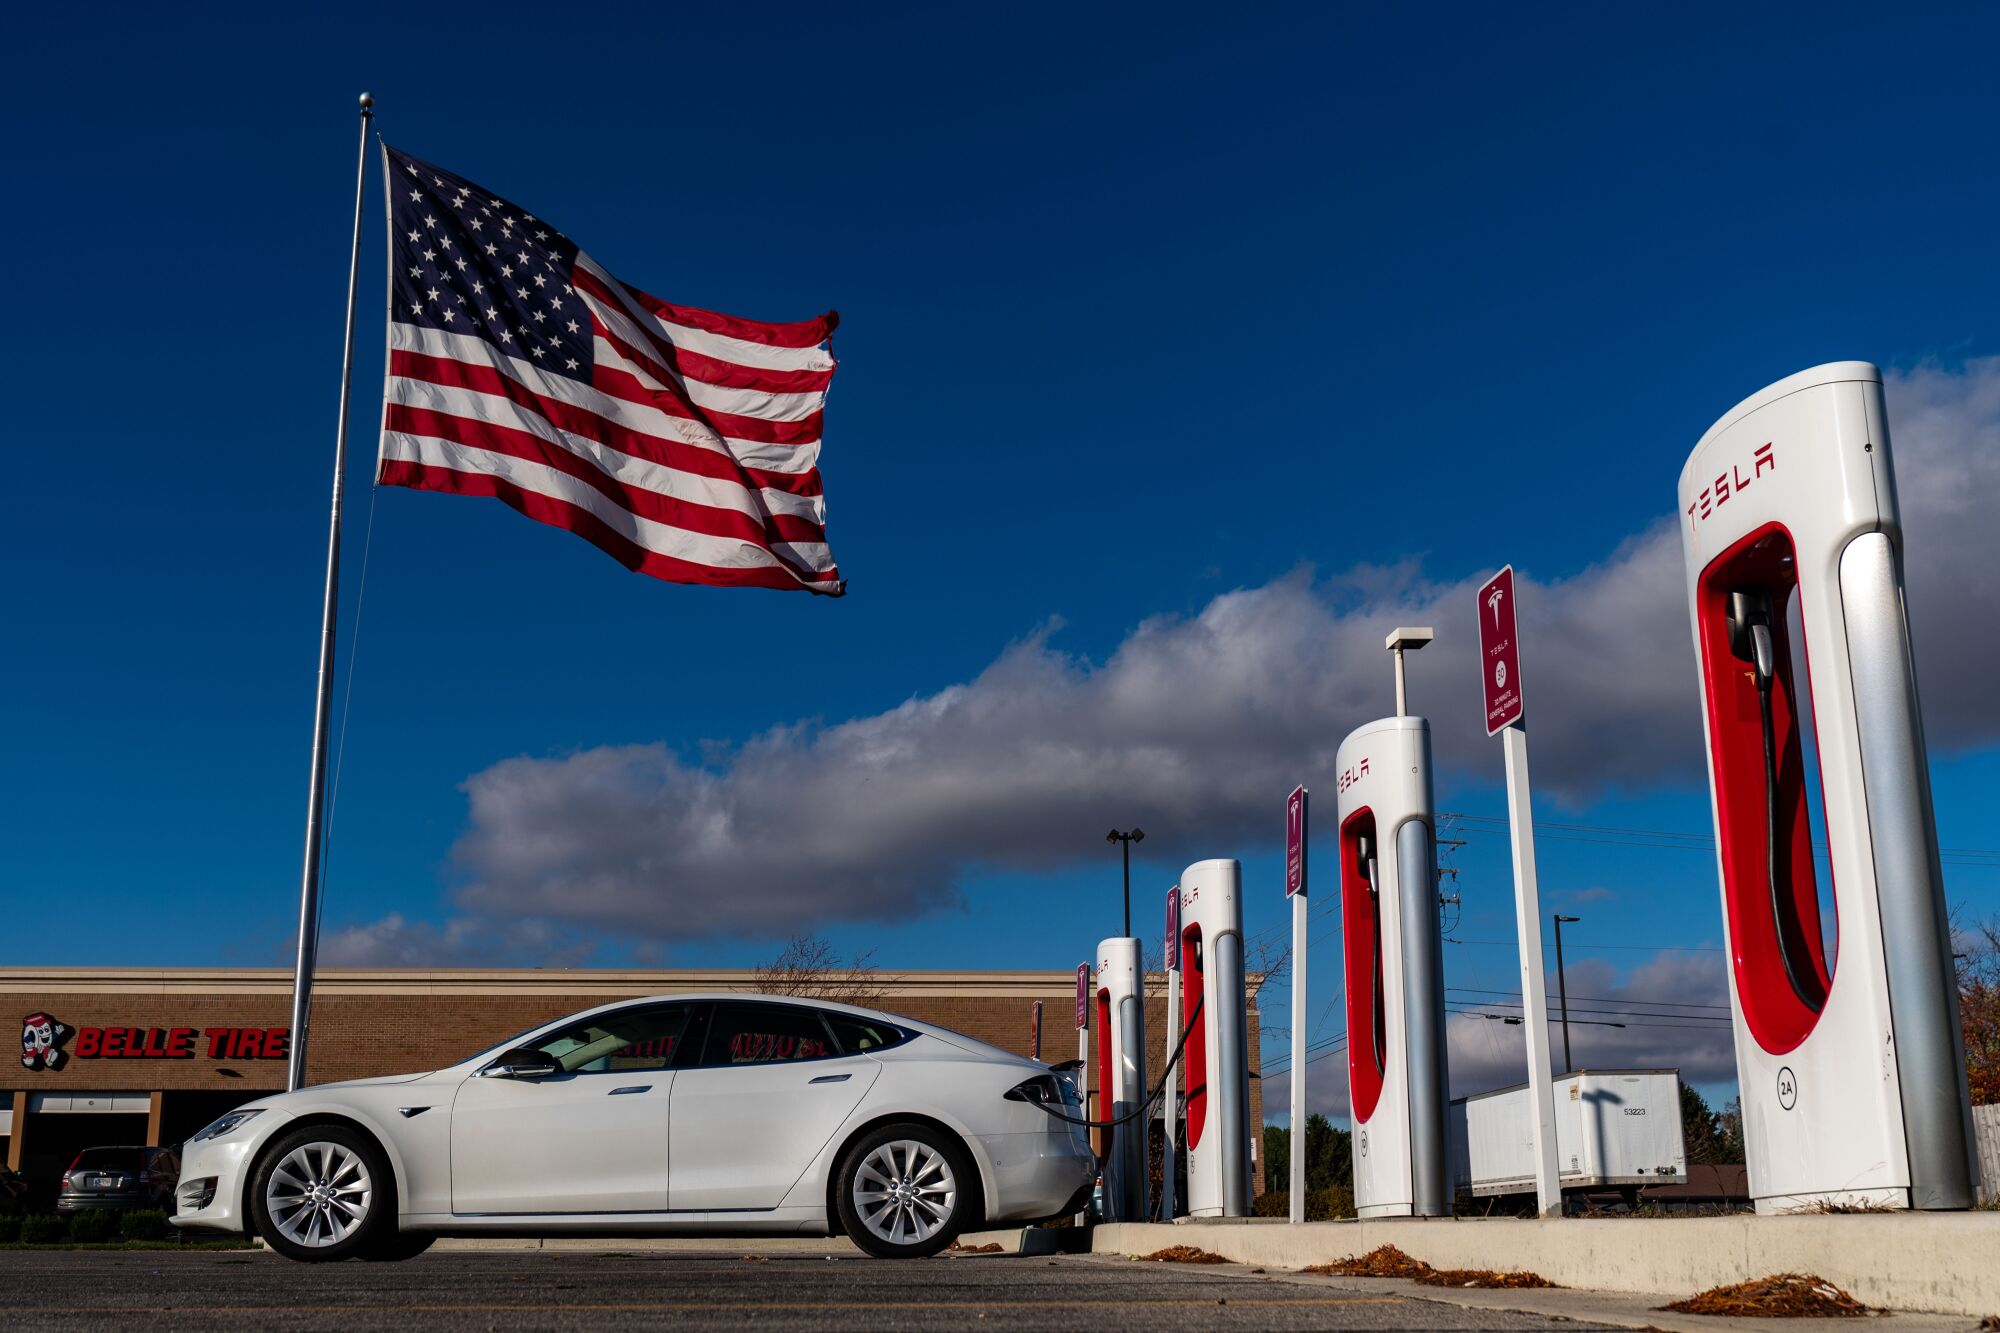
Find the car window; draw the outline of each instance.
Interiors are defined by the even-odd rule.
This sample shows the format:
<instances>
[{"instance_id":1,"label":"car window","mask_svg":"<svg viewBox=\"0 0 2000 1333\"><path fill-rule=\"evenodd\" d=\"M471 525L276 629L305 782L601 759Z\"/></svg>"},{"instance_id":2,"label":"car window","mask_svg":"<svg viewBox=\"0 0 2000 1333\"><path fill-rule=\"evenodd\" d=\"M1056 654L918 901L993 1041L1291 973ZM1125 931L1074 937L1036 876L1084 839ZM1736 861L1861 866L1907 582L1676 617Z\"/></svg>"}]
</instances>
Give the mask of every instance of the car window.
<instances>
[{"instance_id":1,"label":"car window","mask_svg":"<svg viewBox=\"0 0 2000 1333\"><path fill-rule=\"evenodd\" d=\"M588 1073L671 1068L680 1042L686 1031L690 1012L689 1005L677 1004L622 1010L597 1016L551 1033L531 1048L551 1056L565 1072Z\"/></svg>"},{"instance_id":2,"label":"car window","mask_svg":"<svg viewBox=\"0 0 2000 1333\"><path fill-rule=\"evenodd\" d=\"M822 1058L838 1054L817 1011L782 1005L720 1003L716 1007L705 1049L704 1064L711 1066L735 1066L791 1062Z\"/></svg>"},{"instance_id":3,"label":"car window","mask_svg":"<svg viewBox=\"0 0 2000 1333\"><path fill-rule=\"evenodd\" d=\"M909 1033L888 1023L829 1012L823 1015L844 1053L851 1054L882 1050L909 1040Z\"/></svg>"},{"instance_id":4,"label":"car window","mask_svg":"<svg viewBox=\"0 0 2000 1333\"><path fill-rule=\"evenodd\" d=\"M112 1171L134 1173L142 1169L144 1158L144 1150L133 1147L115 1147L111 1148L88 1148L77 1154L72 1170Z\"/></svg>"}]
</instances>

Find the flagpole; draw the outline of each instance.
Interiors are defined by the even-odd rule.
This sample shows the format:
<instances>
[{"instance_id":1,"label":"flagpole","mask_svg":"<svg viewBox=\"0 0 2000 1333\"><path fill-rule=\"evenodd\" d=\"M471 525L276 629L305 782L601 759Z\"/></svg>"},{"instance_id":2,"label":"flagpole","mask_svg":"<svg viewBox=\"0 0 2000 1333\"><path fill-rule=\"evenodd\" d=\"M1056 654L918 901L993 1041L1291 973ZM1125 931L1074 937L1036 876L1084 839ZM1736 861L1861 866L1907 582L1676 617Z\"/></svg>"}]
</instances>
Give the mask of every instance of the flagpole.
<instances>
[{"instance_id":1,"label":"flagpole","mask_svg":"<svg viewBox=\"0 0 2000 1333\"><path fill-rule=\"evenodd\" d=\"M372 96L364 92L359 99L360 131L341 382L339 402L314 725L289 1047L288 1090L304 1086L307 1061L311 991L318 939L327 749L334 676L341 526L351 390L359 252Z\"/></svg>"}]
</instances>

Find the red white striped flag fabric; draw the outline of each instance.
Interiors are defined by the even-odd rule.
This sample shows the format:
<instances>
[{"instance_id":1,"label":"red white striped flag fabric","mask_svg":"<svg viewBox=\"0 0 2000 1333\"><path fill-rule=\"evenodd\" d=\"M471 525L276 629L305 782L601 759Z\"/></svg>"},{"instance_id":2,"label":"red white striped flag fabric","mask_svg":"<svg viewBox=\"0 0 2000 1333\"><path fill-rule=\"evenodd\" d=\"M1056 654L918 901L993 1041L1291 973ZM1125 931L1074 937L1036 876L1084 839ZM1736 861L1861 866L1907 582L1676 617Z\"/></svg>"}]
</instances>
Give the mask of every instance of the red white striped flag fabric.
<instances>
[{"instance_id":1,"label":"red white striped flag fabric","mask_svg":"<svg viewBox=\"0 0 2000 1333\"><path fill-rule=\"evenodd\" d=\"M549 224L459 177L385 146L390 208L392 271L388 369L378 479L383 484L498 498L530 518L581 535L633 570L672 582L796 589L839 595L845 588L828 546L818 459L826 394L835 366L829 343L838 315L792 323L764 323L671 304L619 282Z\"/></svg>"}]
</instances>

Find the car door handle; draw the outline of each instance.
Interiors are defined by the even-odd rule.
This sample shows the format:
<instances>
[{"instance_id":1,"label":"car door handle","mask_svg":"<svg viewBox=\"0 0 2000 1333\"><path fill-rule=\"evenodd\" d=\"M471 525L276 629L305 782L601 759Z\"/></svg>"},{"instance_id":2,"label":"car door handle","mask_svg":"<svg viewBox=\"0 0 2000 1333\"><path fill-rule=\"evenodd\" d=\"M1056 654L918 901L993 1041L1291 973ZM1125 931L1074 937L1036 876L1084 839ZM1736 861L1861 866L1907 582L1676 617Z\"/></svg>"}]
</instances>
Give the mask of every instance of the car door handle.
<instances>
[{"instance_id":1,"label":"car door handle","mask_svg":"<svg viewBox=\"0 0 2000 1333\"><path fill-rule=\"evenodd\" d=\"M809 1084L815 1085L820 1084L831 1084L846 1081L851 1078L851 1073L840 1073L817 1076L809 1080Z\"/></svg>"},{"instance_id":2,"label":"car door handle","mask_svg":"<svg viewBox=\"0 0 2000 1333\"><path fill-rule=\"evenodd\" d=\"M619 1095L643 1093L650 1090L652 1085L632 1085L611 1089L608 1095Z\"/></svg>"}]
</instances>

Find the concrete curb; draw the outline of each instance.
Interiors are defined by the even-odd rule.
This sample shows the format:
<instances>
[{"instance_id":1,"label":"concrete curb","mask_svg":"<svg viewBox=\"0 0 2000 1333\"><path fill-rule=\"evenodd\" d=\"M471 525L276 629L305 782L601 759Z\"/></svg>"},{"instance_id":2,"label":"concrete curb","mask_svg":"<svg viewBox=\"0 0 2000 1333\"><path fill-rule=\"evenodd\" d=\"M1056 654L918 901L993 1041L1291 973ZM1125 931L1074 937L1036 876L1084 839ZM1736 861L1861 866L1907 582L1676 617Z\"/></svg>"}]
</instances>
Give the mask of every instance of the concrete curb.
<instances>
[{"instance_id":1,"label":"concrete curb","mask_svg":"<svg viewBox=\"0 0 2000 1333\"><path fill-rule=\"evenodd\" d=\"M1452 1220L1408 1219L1272 1225L1208 1224L1100 1224L1092 1236L1092 1251L1101 1254L1145 1254L1178 1244L1194 1245L1238 1262L1295 1269L1364 1253L1386 1243L1439 1268L1529 1269L1567 1288L1679 1298L1719 1285L1787 1271L1816 1273L1870 1305L1891 1309L1977 1316L2000 1314L2000 1212L1648 1219Z\"/></svg>"}]
</instances>

